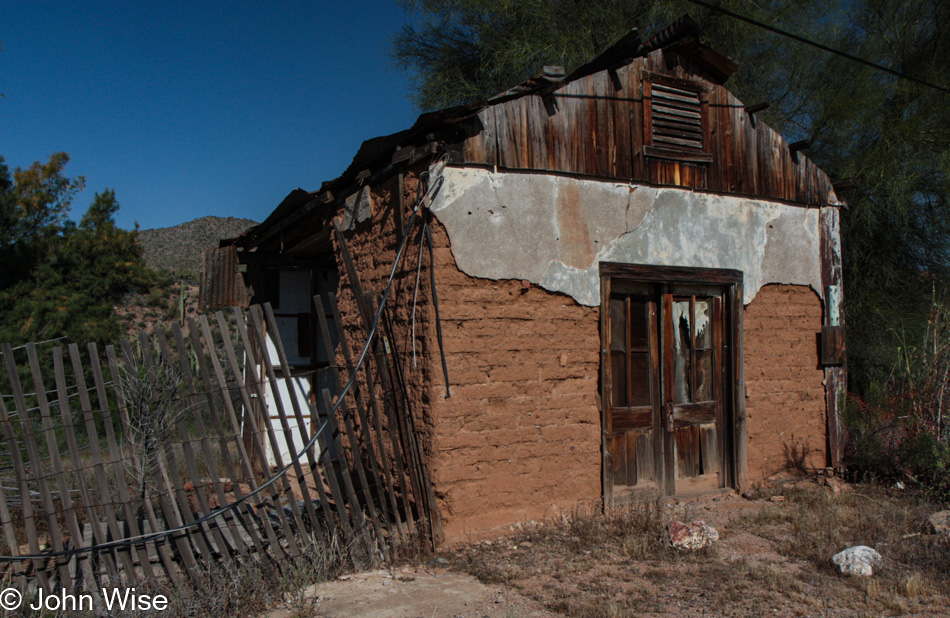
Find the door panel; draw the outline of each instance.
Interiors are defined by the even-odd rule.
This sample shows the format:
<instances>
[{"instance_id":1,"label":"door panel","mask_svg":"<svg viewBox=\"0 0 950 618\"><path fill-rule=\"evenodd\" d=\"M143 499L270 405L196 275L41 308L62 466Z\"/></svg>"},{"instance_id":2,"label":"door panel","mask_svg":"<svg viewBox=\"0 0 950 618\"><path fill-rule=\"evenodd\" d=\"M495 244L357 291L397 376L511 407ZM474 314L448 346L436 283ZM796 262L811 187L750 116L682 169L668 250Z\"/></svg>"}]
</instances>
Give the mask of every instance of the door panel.
<instances>
[{"instance_id":1,"label":"door panel","mask_svg":"<svg viewBox=\"0 0 950 618\"><path fill-rule=\"evenodd\" d=\"M657 338L656 299L650 297L648 288L640 286L610 295L608 302L608 352L610 393L607 418L612 460L611 469L613 486L635 488L656 487L657 450L655 446L655 427L658 414L660 397L658 360L655 355Z\"/></svg>"},{"instance_id":2,"label":"door panel","mask_svg":"<svg viewBox=\"0 0 950 618\"><path fill-rule=\"evenodd\" d=\"M604 483L611 483L611 495L621 500L639 489L661 489L666 495L722 487L724 410L723 365L725 338L723 307L726 286L652 284L614 281L605 293L604 356L605 363L605 444L608 451Z\"/></svg>"},{"instance_id":3,"label":"door panel","mask_svg":"<svg viewBox=\"0 0 950 618\"><path fill-rule=\"evenodd\" d=\"M723 351L723 327L720 308L725 291L717 288L685 289L673 287L664 294L663 301L667 317L664 324L665 340L668 344L664 369L667 419L665 431L673 431L674 482L666 485L677 493L722 487L719 472L721 468L719 441L719 429L722 425L722 384L720 368Z\"/></svg>"}]
</instances>

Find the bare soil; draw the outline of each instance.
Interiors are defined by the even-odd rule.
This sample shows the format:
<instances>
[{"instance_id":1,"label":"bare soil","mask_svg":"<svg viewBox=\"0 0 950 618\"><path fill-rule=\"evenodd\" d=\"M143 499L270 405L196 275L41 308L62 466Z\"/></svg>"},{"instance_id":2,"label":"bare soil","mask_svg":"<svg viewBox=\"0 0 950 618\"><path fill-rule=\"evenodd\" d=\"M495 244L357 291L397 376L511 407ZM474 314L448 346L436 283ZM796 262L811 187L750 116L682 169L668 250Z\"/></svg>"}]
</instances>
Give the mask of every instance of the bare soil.
<instances>
[{"instance_id":1,"label":"bare soil","mask_svg":"<svg viewBox=\"0 0 950 618\"><path fill-rule=\"evenodd\" d=\"M931 534L925 518L945 505L931 504L919 494L867 485L853 486L813 477L780 481L748 500L734 495L688 501L648 501L605 515L581 511L557 520L514 525L506 536L448 547L439 554L447 562L439 569L417 563L387 572L357 576L315 587L304 615L345 616L823 616L945 616L950 614L950 537ZM662 539L662 531L671 519L686 521L702 520L719 530L720 542L694 554L671 550ZM871 579L840 575L830 561L831 555L857 543L877 548L886 564Z\"/></svg>"},{"instance_id":2,"label":"bare soil","mask_svg":"<svg viewBox=\"0 0 950 618\"><path fill-rule=\"evenodd\" d=\"M431 617L444 616L500 618L514 616L529 616L546 617L558 615L542 609L540 604L507 587L481 584L471 575L418 566L407 566L393 571L383 570L358 574L314 587L307 591L307 601L288 604L270 614L269 618L292 618L303 615L335 617L351 617L398 618L420 616Z\"/></svg>"}]
</instances>

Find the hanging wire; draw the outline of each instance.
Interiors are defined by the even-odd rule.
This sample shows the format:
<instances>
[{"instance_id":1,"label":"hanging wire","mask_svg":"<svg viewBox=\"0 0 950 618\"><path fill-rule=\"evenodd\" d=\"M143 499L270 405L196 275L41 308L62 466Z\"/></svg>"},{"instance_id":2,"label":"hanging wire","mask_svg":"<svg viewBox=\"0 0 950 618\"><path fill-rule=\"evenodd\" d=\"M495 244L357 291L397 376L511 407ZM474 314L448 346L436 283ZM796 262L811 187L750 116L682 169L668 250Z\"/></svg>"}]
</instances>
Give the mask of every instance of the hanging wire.
<instances>
[{"instance_id":1,"label":"hanging wire","mask_svg":"<svg viewBox=\"0 0 950 618\"><path fill-rule=\"evenodd\" d=\"M413 366L417 367L416 356L415 329L416 321L416 308L420 279L422 263L423 242L424 240L427 221L423 222L423 233L420 234L420 239L417 263L417 268L413 298L411 329L411 342L412 348Z\"/></svg>"},{"instance_id":2,"label":"hanging wire","mask_svg":"<svg viewBox=\"0 0 950 618\"><path fill-rule=\"evenodd\" d=\"M445 166L445 156L433 163L438 178L426 191L421 200L417 200L400 242L387 282L364 344L354 369L336 401L328 412L326 418L307 443L291 458L290 462L253 490L232 502L193 521L167 530L125 538L97 545L41 554L25 554L17 556L0 556L0 562L10 562L26 560L45 560L51 558L70 556L141 544L172 536L203 524L233 510L251 498L258 495L282 479L285 475L317 442L329 425L330 420L344 401L347 394L356 382L360 367L367 361L370 348L386 306L398 268L401 262L410 232L421 210L428 207L442 184L441 172Z\"/></svg>"},{"instance_id":3,"label":"hanging wire","mask_svg":"<svg viewBox=\"0 0 950 618\"><path fill-rule=\"evenodd\" d=\"M686 0L692 3L766 30L779 35L864 65L890 74L902 79L917 83L950 94L950 89L887 67L850 54L759 21L754 19L728 10L722 7L700 0Z\"/></svg>"},{"instance_id":4,"label":"hanging wire","mask_svg":"<svg viewBox=\"0 0 950 618\"><path fill-rule=\"evenodd\" d=\"M66 336L62 336L56 338L37 342L33 342L34 345L40 345L53 342L62 340L67 338ZM16 347L12 347L11 350L17 350L26 348L28 344L24 344Z\"/></svg>"}]
</instances>

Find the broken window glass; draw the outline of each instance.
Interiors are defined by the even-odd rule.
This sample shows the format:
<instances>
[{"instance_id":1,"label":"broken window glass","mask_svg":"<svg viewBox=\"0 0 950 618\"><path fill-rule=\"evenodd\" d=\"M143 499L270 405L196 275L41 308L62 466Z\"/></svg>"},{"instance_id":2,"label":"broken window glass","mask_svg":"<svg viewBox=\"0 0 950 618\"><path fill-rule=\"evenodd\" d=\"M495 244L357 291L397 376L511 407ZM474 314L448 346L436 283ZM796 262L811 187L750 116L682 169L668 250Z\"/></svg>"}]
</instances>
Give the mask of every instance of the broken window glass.
<instances>
[{"instance_id":1,"label":"broken window glass","mask_svg":"<svg viewBox=\"0 0 950 618\"><path fill-rule=\"evenodd\" d=\"M672 304L673 336L673 358L674 362L673 375L673 401L678 404L691 402L690 394L691 358L691 327L690 304L689 300L675 300Z\"/></svg>"}]
</instances>

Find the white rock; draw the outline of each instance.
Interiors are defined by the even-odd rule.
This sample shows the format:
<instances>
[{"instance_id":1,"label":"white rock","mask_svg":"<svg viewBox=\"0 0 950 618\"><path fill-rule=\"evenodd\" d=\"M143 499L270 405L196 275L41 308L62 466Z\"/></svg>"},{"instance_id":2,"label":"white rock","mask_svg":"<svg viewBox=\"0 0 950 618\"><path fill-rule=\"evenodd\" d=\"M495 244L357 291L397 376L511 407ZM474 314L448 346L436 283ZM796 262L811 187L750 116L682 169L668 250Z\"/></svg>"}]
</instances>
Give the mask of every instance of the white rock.
<instances>
[{"instance_id":1,"label":"white rock","mask_svg":"<svg viewBox=\"0 0 950 618\"><path fill-rule=\"evenodd\" d=\"M865 546L853 546L842 551L832 557L832 562L839 567L840 572L844 574L867 576L873 575L874 568L882 566L882 558L880 554L872 548Z\"/></svg>"},{"instance_id":2,"label":"white rock","mask_svg":"<svg viewBox=\"0 0 950 618\"><path fill-rule=\"evenodd\" d=\"M940 534L950 535L950 509L932 514L928 519L930 525L933 533Z\"/></svg>"},{"instance_id":3,"label":"white rock","mask_svg":"<svg viewBox=\"0 0 950 618\"><path fill-rule=\"evenodd\" d=\"M718 541L719 537L718 531L702 521L696 521L686 524L674 520L667 525L666 537L670 545L675 549L691 551L701 549Z\"/></svg>"}]
</instances>

